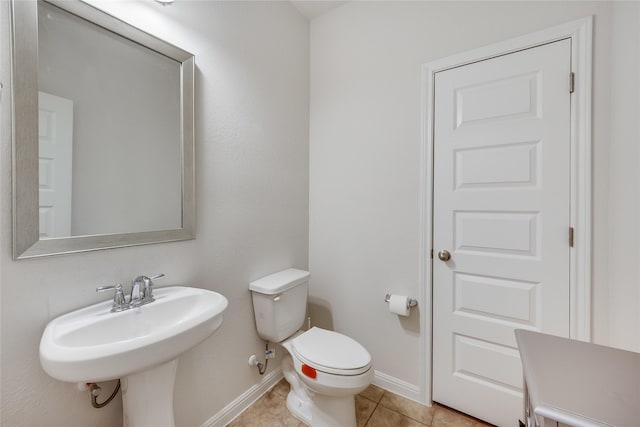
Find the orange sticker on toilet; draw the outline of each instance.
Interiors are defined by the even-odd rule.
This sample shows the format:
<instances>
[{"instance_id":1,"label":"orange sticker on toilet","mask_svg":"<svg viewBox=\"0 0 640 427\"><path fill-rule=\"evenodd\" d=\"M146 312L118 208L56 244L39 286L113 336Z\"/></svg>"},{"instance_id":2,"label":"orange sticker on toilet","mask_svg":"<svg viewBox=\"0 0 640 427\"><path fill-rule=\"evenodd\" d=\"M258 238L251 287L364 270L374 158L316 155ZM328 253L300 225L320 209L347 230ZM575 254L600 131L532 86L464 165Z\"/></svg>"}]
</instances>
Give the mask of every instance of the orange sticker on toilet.
<instances>
[{"instance_id":1,"label":"orange sticker on toilet","mask_svg":"<svg viewBox=\"0 0 640 427\"><path fill-rule=\"evenodd\" d=\"M303 374L310 378L315 379L317 378L317 371L312 367L305 364L302 364L301 370Z\"/></svg>"}]
</instances>

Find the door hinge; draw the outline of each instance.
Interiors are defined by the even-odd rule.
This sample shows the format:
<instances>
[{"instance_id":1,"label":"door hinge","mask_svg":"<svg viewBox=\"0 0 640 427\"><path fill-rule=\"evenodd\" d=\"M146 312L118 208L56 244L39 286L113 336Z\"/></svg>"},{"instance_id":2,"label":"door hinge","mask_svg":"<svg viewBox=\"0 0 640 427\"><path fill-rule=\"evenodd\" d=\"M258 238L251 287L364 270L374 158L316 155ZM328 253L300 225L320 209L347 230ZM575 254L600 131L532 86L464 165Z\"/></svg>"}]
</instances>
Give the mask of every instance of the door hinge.
<instances>
[{"instance_id":1,"label":"door hinge","mask_svg":"<svg viewBox=\"0 0 640 427\"><path fill-rule=\"evenodd\" d=\"M570 247L574 247L574 229L573 227L569 227L569 245Z\"/></svg>"},{"instance_id":2,"label":"door hinge","mask_svg":"<svg viewBox=\"0 0 640 427\"><path fill-rule=\"evenodd\" d=\"M574 92L575 88L575 74L574 72L570 72L569 79L569 92L572 93Z\"/></svg>"}]
</instances>

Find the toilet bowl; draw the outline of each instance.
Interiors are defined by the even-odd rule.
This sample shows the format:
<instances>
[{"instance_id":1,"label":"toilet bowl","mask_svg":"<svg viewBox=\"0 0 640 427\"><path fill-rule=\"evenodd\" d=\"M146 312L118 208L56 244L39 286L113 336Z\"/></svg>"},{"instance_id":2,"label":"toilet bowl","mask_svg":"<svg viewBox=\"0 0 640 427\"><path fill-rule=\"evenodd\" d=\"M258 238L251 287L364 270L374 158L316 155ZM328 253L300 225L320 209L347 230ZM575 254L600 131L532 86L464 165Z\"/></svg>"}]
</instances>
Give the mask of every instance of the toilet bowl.
<instances>
[{"instance_id":1,"label":"toilet bowl","mask_svg":"<svg viewBox=\"0 0 640 427\"><path fill-rule=\"evenodd\" d=\"M306 332L298 333L280 344L290 353L283 364L283 371L292 388L287 399L287 407L295 417L314 427L343 426L356 426L354 396L368 387L373 379L373 372L370 355L360 344L345 335L315 327ZM289 380L295 375L293 381Z\"/></svg>"},{"instance_id":2,"label":"toilet bowl","mask_svg":"<svg viewBox=\"0 0 640 427\"><path fill-rule=\"evenodd\" d=\"M292 385L287 400L287 408L296 418L313 427L356 427L354 396L368 387L374 377L370 355L364 347L351 338L339 333L315 327L305 332L298 330L304 321L306 307L309 273L301 270L289 269L263 278L250 283L257 330L260 337L268 341L280 344L289 353L281 363L285 379Z\"/></svg>"}]
</instances>

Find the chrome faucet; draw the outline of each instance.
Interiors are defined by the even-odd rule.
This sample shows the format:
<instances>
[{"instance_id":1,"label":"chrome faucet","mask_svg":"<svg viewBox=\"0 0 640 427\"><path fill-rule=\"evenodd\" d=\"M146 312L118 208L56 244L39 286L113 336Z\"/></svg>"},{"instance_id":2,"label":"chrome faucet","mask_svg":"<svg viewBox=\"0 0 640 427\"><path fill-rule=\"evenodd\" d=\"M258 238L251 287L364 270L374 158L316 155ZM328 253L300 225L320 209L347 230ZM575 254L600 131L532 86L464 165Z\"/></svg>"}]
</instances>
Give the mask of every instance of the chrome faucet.
<instances>
[{"instance_id":1,"label":"chrome faucet","mask_svg":"<svg viewBox=\"0 0 640 427\"><path fill-rule=\"evenodd\" d=\"M130 308L137 307L154 301L153 294L153 284L152 280L154 280L165 276L164 274L161 274L150 277L142 275L133 280L130 295L128 301L124 294L122 286L119 282L116 286L101 286L96 289L97 292L104 292L114 290L115 293L111 312L117 312L126 310Z\"/></svg>"},{"instance_id":2,"label":"chrome faucet","mask_svg":"<svg viewBox=\"0 0 640 427\"><path fill-rule=\"evenodd\" d=\"M160 274L151 277L151 278L141 275L134 279L130 298L128 303L132 306L137 306L145 304L154 301L153 294L153 284L152 280L164 277L164 274Z\"/></svg>"},{"instance_id":3,"label":"chrome faucet","mask_svg":"<svg viewBox=\"0 0 640 427\"><path fill-rule=\"evenodd\" d=\"M144 299L142 288L143 284L142 283L143 278L146 278L146 276L139 276L133 280L129 300L129 305L134 306L143 305Z\"/></svg>"}]
</instances>

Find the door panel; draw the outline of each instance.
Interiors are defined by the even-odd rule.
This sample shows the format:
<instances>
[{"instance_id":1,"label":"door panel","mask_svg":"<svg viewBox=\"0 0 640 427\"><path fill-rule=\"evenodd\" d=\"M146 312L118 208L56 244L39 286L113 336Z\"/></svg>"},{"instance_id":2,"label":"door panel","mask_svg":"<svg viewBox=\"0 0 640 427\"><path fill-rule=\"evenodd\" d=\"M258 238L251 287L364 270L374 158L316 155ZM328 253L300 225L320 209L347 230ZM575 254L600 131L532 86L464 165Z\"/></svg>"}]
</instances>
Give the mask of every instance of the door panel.
<instances>
[{"instance_id":1,"label":"door panel","mask_svg":"<svg viewBox=\"0 0 640 427\"><path fill-rule=\"evenodd\" d=\"M536 187L539 152L541 147L538 141L529 142L456 150L454 164L455 178L455 189L495 189L500 188L504 189L516 187Z\"/></svg>"},{"instance_id":2,"label":"door panel","mask_svg":"<svg viewBox=\"0 0 640 427\"><path fill-rule=\"evenodd\" d=\"M39 104L39 221L40 239L71 236L72 191L73 101L66 99L43 92L39 92L38 100Z\"/></svg>"},{"instance_id":3,"label":"door panel","mask_svg":"<svg viewBox=\"0 0 640 427\"><path fill-rule=\"evenodd\" d=\"M522 374L514 333L515 328L530 329L567 337L569 333L569 250L568 242L570 186L570 95L568 87L571 43L568 39L436 73L435 78L434 145L434 251L448 250L452 255L449 261L434 259L433 268L433 400L501 426L515 426L522 410Z\"/></svg>"},{"instance_id":4,"label":"door panel","mask_svg":"<svg viewBox=\"0 0 640 427\"><path fill-rule=\"evenodd\" d=\"M499 319L524 325L534 326L537 322L537 300L540 296L536 283L518 280L507 280L500 278L469 274L455 273L454 278L454 312L461 315L477 316L482 319Z\"/></svg>"}]
</instances>

